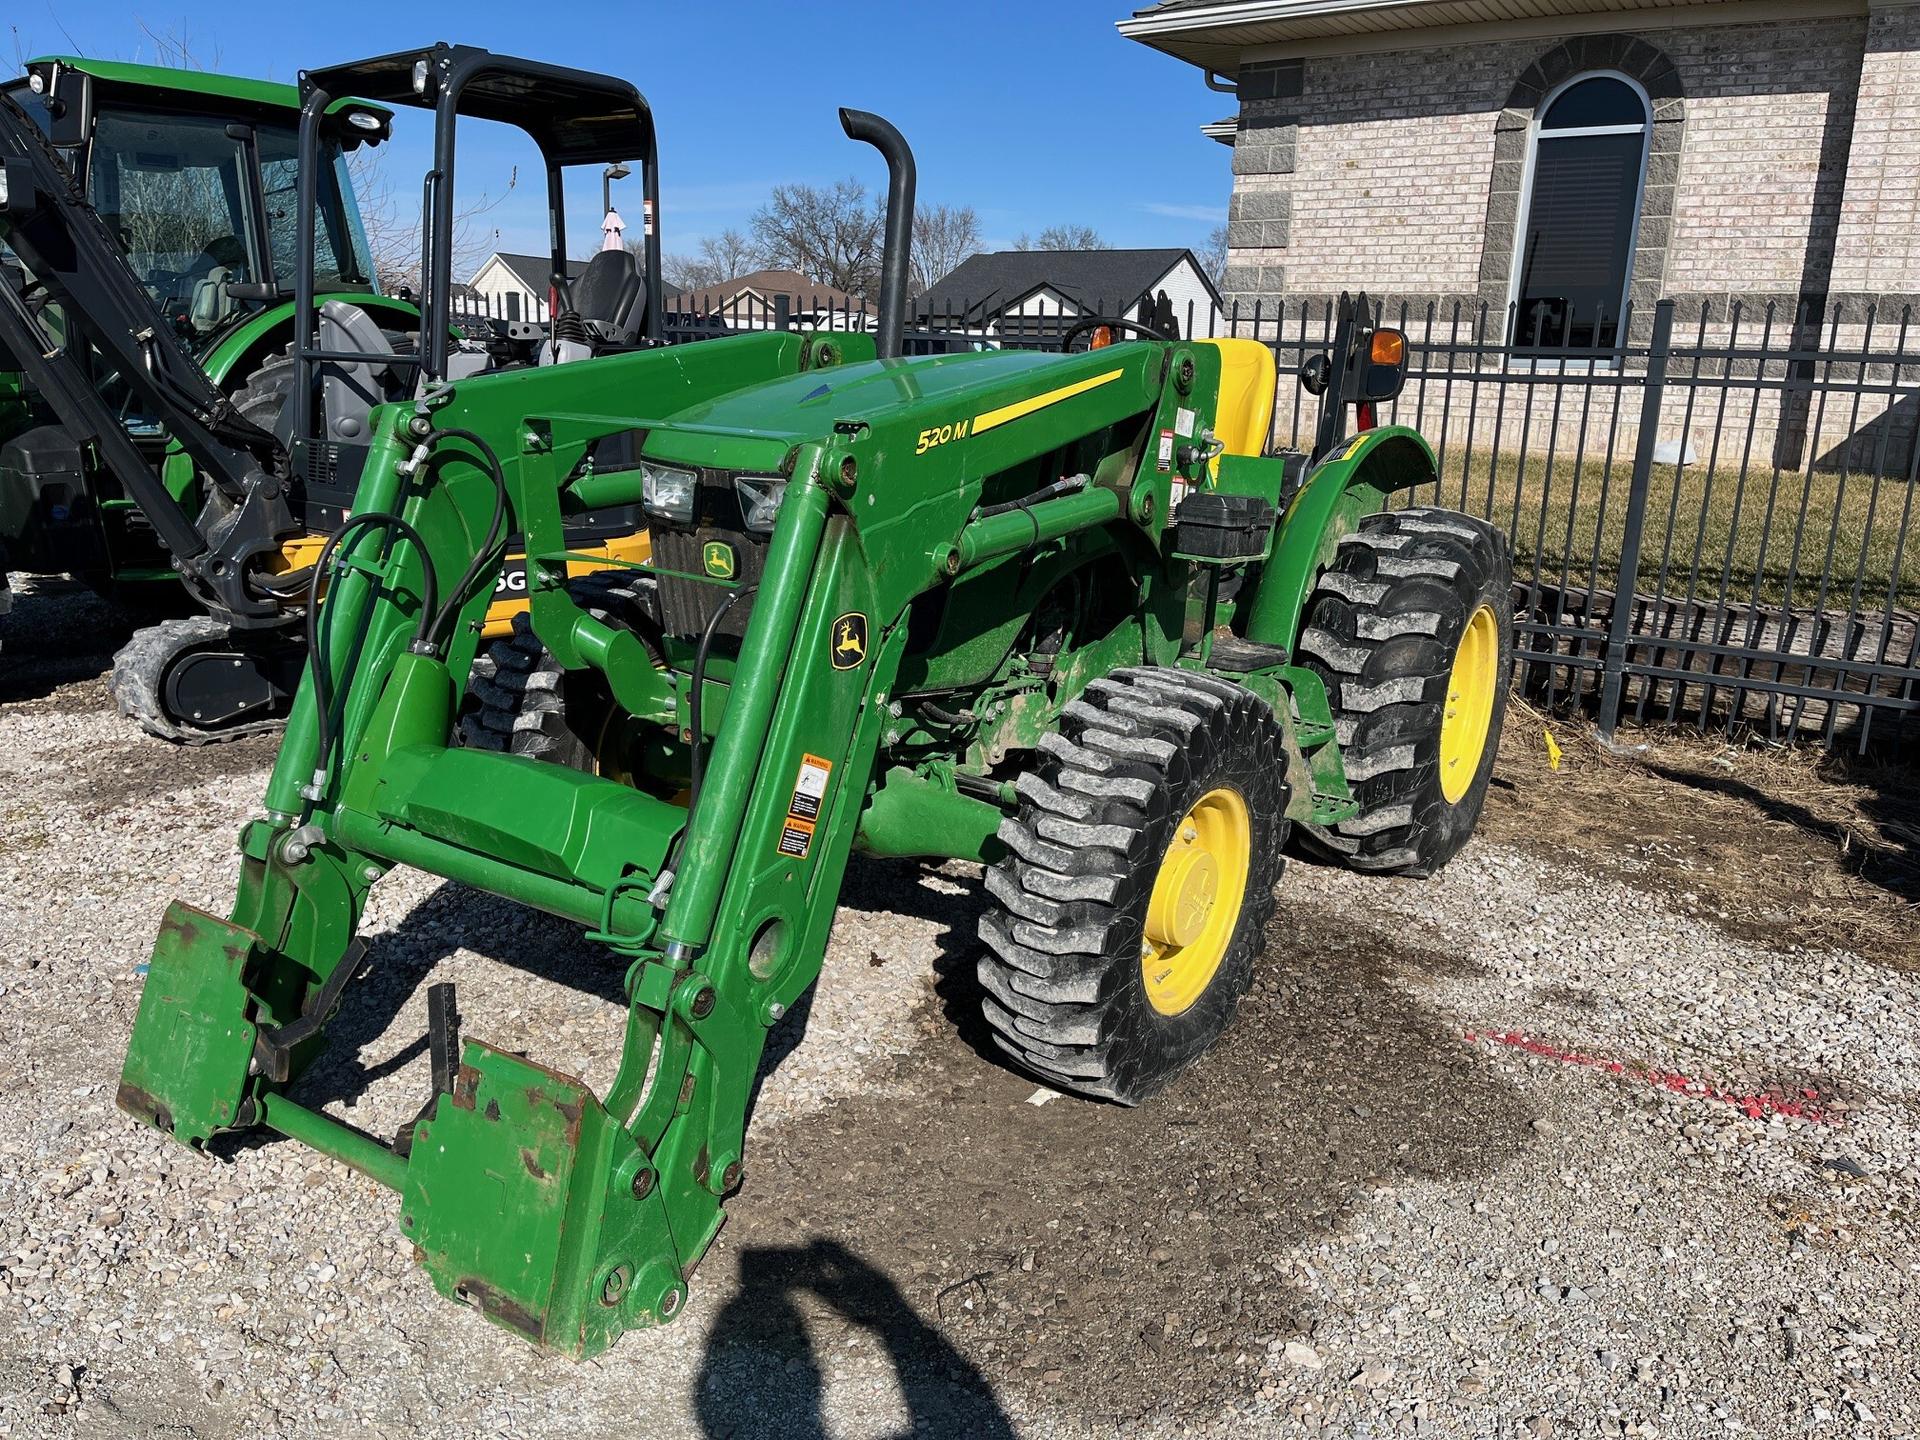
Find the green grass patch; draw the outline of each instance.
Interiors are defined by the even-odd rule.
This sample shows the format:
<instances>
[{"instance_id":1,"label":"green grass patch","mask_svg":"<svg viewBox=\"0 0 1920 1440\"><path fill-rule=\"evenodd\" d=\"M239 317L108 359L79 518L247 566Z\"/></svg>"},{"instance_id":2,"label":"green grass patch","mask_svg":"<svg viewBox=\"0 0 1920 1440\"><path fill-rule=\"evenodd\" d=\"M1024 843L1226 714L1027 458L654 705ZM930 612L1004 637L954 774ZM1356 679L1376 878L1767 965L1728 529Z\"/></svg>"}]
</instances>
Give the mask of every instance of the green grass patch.
<instances>
[{"instance_id":1,"label":"green grass patch","mask_svg":"<svg viewBox=\"0 0 1920 1440\"><path fill-rule=\"evenodd\" d=\"M1864 612L1883 608L1891 592L1896 606L1920 610L1920 497L1901 475L1874 481L1870 475L1783 469L1755 463L1747 468L1654 464L1650 475L1638 590L1714 602L1725 578L1728 600L1778 605L1789 597L1797 608L1819 602L1822 572L1828 571L1825 609L1846 610L1857 593ZM1555 457L1549 468L1545 455L1446 454L1437 495L1423 486L1412 502L1442 504L1488 518L1513 535L1517 576L1532 580L1537 558L1541 583L1558 585L1564 566L1570 585L1613 590L1625 536L1632 461Z\"/></svg>"}]
</instances>

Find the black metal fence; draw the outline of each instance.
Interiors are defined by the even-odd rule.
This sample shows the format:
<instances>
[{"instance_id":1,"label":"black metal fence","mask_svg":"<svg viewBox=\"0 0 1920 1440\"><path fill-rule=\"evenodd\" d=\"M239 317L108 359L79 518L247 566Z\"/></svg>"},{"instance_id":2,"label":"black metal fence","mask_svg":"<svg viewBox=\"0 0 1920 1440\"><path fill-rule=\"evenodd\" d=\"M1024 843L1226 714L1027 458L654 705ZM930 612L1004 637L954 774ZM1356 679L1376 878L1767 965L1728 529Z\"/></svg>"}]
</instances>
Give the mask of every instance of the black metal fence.
<instances>
[{"instance_id":1,"label":"black metal fence","mask_svg":"<svg viewBox=\"0 0 1920 1440\"><path fill-rule=\"evenodd\" d=\"M1920 574L1910 553L1920 455L1920 340L1910 308L1890 318L1872 310L1697 305L1683 321L1665 300L1641 323L1623 313L1614 347L1599 351L1554 345L1559 318L1524 327L1465 307L1401 309L1391 319L1410 335L1409 385L1381 419L1420 428L1437 450L1439 481L1407 498L1467 510L1503 526L1514 548L1522 678L1547 706L1590 702L1606 735L1622 719L1855 744L1906 738L1920 701ZM1287 358L1316 349L1327 320L1309 315Z\"/></svg>"},{"instance_id":2,"label":"black metal fence","mask_svg":"<svg viewBox=\"0 0 1920 1440\"><path fill-rule=\"evenodd\" d=\"M1647 314L1574 318L1573 313L1502 314L1466 304L1387 307L1376 317L1408 334L1409 382L1379 421L1416 427L1435 448L1438 479L1395 503L1448 505L1483 517L1505 529L1514 551L1521 683L1547 709L1588 708L1606 735L1623 719L1856 744L1908 738L1920 707L1920 574L1912 548L1920 453L1920 315L1902 312L1696 306L1683 317L1665 300ZM1170 308L1164 300L1130 314L1099 304L1006 316L951 302L911 322L907 353L1057 346L1084 314L1147 318L1186 337L1254 337L1273 348L1280 373L1272 441L1277 448L1310 448L1315 410L1293 379L1302 360L1329 347L1337 318L1335 302ZM668 303L665 330L676 342L765 329L872 330L874 309L848 297L744 293L704 311ZM1561 343L1600 335L1605 349Z\"/></svg>"}]
</instances>

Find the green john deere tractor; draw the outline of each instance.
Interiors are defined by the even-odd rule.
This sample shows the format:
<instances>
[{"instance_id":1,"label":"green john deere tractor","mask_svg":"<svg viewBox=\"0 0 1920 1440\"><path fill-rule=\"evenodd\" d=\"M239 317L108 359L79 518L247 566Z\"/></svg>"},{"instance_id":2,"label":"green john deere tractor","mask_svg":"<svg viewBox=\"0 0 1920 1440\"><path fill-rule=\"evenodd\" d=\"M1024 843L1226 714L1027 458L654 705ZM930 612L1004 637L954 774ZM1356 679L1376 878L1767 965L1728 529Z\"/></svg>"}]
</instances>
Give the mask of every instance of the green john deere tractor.
<instances>
[{"instance_id":1,"label":"green john deere tractor","mask_svg":"<svg viewBox=\"0 0 1920 1440\"><path fill-rule=\"evenodd\" d=\"M193 71L49 55L29 62L22 76L0 87L5 152L36 213L16 194L0 210L0 286L32 329L0 350L0 428L0 568L74 575L101 591L150 613L186 608L167 535L140 500L143 480L190 516L200 513L212 488L166 405L127 378L113 349L90 345L92 331L162 328L210 396L229 401L236 416L273 426L280 398L271 377L291 336L291 310L282 286L293 260L297 92L289 86ZM388 113L367 105L342 114L326 148L316 216L323 238L322 285L398 333L418 326L413 306L378 294L346 164L349 153L387 138ZM26 366L63 362L92 403L81 414L58 385L29 386ZM148 652L189 631L204 641L212 621L204 617L161 626L139 642ZM71 175L74 194L32 180L31 160L53 161ZM77 246L59 201L96 219ZM151 474L128 486L113 461L121 457ZM94 432L108 424L125 432L103 446ZM330 516L315 514L313 528L325 530Z\"/></svg>"},{"instance_id":2,"label":"green john deere tractor","mask_svg":"<svg viewBox=\"0 0 1920 1440\"><path fill-rule=\"evenodd\" d=\"M119 598L205 611L143 628L117 656L110 687L122 711L157 736L197 743L278 727L298 685L313 562L349 512L357 476L332 464L334 444L358 445L373 405L416 394L422 373L434 378L660 343L659 238L650 224L644 256L612 255L569 285L561 170L605 156L638 165L649 203L658 198L651 117L637 90L611 77L579 75L508 105L474 91L485 118L532 126L548 167L552 262L562 302L553 325L500 322L459 332L450 309L451 240L440 246L419 298L381 294L353 191L350 157L388 139L395 108L343 92L331 99L303 156L299 91L291 85L66 56L37 59L0 96L0 607L6 569L75 575ZM645 530L635 509L575 518L571 542L583 573L600 558L645 559ZM503 571L490 631L503 635L523 605L518 561ZM445 46L408 54L431 74L454 62ZM334 356L318 369L296 353L305 334ZM437 339L422 344L423 307ZM434 120L450 133L456 113Z\"/></svg>"},{"instance_id":3,"label":"green john deere tractor","mask_svg":"<svg viewBox=\"0 0 1920 1440\"><path fill-rule=\"evenodd\" d=\"M1200 1058L1228 1024L1260 955L1289 840L1360 869L1420 875L1447 863L1473 831L1496 752L1511 648L1510 563L1501 535L1476 519L1387 501L1435 476L1430 448L1407 428L1346 429L1403 383L1404 339L1349 305L1332 348L1302 374L1322 407L1314 455L1264 454L1276 388L1272 352L1252 340L1179 342L1118 320L1099 324L1136 337L1089 350L898 357L914 170L900 135L877 116L841 111L846 132L883 150L891 173L879 334L767 334L449 383L376 413L304 683L259 818L243 829L240 895L229 920L174 903L155 949L117 1099L133 1115L196 1148L227 1132L265 1129L306 1142L400 1192L401 1221L435 1287L536 1343L579 1356L675 1314L745 1172L747 1104L768 1031L818 978L849 855L959 857L987 865L979 970L986 1020L1014 1063L1053 1087L1132 1106ZM430 1090L416 1118L390 1139L365 1134L295 1097L365 949L355 935L371 887L395 865L413 866L580 922L625 972L624 1057L605 1093L523 1057L537 1037L460 1038L448 986L429 992ZM655 553L616 582L567 578L566 516L629 500L646 507ZM513 636L484 647L478 633L505 515L526 533L532 604ZM635 436L637 465L597 468L596 446Z\"/></svg>"}]
</instances>

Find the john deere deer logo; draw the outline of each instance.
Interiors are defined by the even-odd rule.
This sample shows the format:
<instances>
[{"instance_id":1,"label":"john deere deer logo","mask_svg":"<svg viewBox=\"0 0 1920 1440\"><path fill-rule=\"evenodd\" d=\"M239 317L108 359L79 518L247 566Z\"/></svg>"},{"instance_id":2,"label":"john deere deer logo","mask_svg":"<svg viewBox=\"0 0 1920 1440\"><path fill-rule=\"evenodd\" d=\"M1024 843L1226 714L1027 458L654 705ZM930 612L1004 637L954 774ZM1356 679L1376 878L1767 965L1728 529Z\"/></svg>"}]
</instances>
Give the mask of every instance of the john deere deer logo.
<instances>
[{"instance_id":1,"label":"john deere deer logo","mask_svg":"<svg viewBox=\"0 0 1920 1440\"><path fill-rule=\"evenodd\" d=\"M838 617L833 624L830 654L832 665L837 670L847 670L859 666L865 658L867 647L867 619L863 613L851 612Z\"/></svg>"},{"instance_id":2,"label":"john deere deer logo","mask_svg":"<svg viewBox=\"0 0 1920 1440\"><path fill-rule=\"evenodd\" d=\"M734 576L736 572L736 559L734 549L723 541L709 541L704 544L702 555L704 569L709 576L726 579Z\"/></svg>"}]
</instances>

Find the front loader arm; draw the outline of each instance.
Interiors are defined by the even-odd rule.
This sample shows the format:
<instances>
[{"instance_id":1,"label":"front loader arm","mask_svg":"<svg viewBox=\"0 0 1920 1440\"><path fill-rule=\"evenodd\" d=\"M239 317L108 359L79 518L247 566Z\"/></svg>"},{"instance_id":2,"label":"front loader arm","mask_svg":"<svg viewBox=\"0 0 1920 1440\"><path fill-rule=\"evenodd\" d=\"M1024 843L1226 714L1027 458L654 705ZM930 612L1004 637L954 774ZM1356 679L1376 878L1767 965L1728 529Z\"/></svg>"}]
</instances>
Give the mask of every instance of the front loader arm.
<instances>
[{"instance_id":1,"label":"front loader arm","mask_svg":"<svg viewBox=\"0 0 1920 1440\"><path fill-rule=\"evenodd\" d=\"M258 553L295 528L282 479L265 463L279 454L275 438L240 418L156 311L146 291L71 174L31 119L12 98L0 93L0 159L8 180L0 233L63 313L69 338L56 344L10 287L0 287L0 347L11 352L71 433L94 443L126 492L150 519L190 586L214 609L241 624L276 619L282 604L250 590L247 571ZM232 504L217 544L183 509L127 436L120 418L99 396L82 358L87 344L98 352Z\"/></svg>"},{"instance_id":2,"label":"front loader arm","mask_svg":"<svg viewBox=\"0 0 1920 1440\"><path fill-rule=\"evenodd\" d=\"M906 633L877 618L855 654L838 632L849 611L873 615L871 569L850 519L819 477L823 453L804 446L778 532L790 583L755 609L734 670L723 735L746 759L717 751L693 832L686 809L610 779L452 744L454 705L493 574L483 572L450 635L423 649L417 637L432 571L446 590L484 550L493 497L487 452L501 461L515 514L526 514L531 565L562 573L555 495L594 436L649 424L609 404L613 394L710 388L805 364L796 336L643 353L571 368L607 388L594 417L542 403L564 394L545 371L466 385L434 409L381 411L355 514L399 516L407 530L364 524L330 586L312 675L303 686L269 790L267 817L246 829L241 890L231 921L175 909L156 947L119 1097L124 1108L196 1145L225 1130L263 1125L317 1146L401 1192L403 1223L436 1286L540 1344L593 1354L625 1329L671 1319L738 1183L748 1097L768 1028L816 976ZM607 1094L473 1038L415 1123L387 1145L289 1097L361 952L353 937L370 885L394 863L409 863L580 921L625 960L628 1004L622 1065ZM537 614L592 647L592 620L556 591L536 593ZM676 851L679 879L657 891Z\"/></svg>"}]
</instances>

